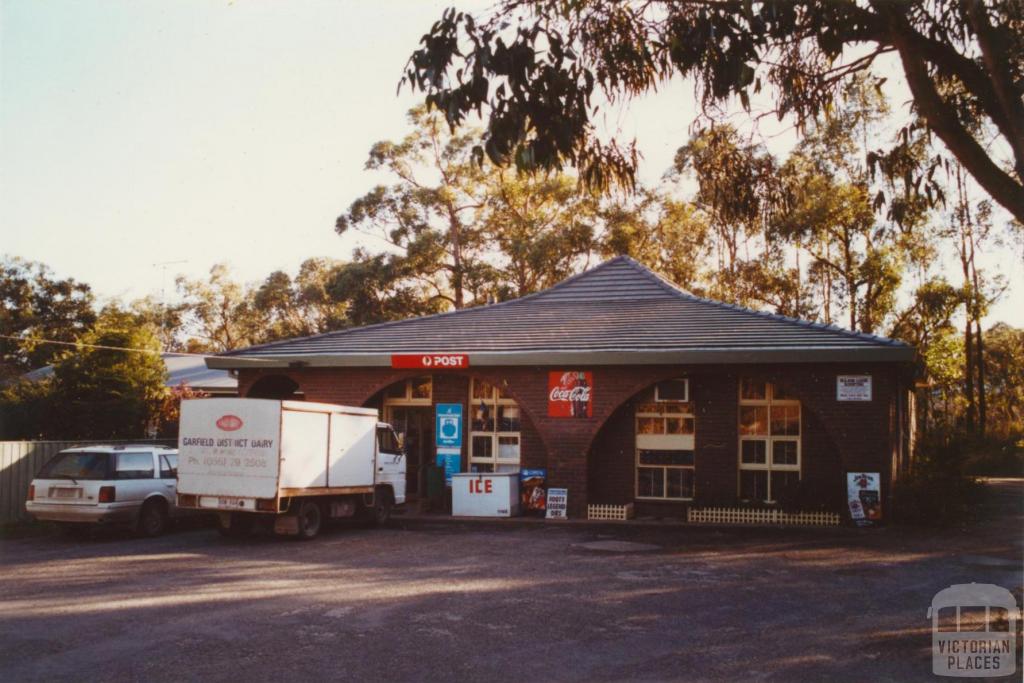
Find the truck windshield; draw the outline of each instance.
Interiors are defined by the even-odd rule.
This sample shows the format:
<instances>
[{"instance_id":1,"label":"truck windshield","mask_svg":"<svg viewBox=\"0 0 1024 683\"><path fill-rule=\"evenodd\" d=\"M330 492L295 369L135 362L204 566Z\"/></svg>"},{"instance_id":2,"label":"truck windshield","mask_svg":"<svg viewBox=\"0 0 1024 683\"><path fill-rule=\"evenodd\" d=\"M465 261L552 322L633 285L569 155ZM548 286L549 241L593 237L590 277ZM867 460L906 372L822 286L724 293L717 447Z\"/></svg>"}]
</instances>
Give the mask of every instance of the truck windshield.
<instances>
[{"instance_id":1,"label":"truck windshield","mask_svg":"<svg viewBox=\"0 0 1024 683\"><path fill-rule=\"evenodd\" d=\"M37 478L46 479L70 479L101 480L109 478L109 454L104 452L60 452L45 464Z\"/></svg>"}]
</instances>

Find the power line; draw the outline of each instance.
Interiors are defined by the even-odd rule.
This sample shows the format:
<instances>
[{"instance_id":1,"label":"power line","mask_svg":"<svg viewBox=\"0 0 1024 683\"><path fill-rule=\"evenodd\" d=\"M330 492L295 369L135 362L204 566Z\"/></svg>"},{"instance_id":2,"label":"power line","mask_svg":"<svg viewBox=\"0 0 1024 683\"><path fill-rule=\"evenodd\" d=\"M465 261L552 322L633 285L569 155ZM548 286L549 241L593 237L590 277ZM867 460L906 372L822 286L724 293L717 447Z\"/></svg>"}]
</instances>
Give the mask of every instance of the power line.
<instances>
[{"instance_id":1,"label":"power line","mask_svg":"<svg viewBox=\"0 0 1024 683\"><path fill-rule=\"evenodd\" d=\"M207 354L180 352L166 352L150 349L144 349L93 344L44 339L27 339L20 337L9 335L0 334L0 338L7 339L24 343L42 343L66 346L92 348L97 349L144 353L162 355L167 355L205 358L210 357L215 354Z\"/></svg>"}]
</instances>

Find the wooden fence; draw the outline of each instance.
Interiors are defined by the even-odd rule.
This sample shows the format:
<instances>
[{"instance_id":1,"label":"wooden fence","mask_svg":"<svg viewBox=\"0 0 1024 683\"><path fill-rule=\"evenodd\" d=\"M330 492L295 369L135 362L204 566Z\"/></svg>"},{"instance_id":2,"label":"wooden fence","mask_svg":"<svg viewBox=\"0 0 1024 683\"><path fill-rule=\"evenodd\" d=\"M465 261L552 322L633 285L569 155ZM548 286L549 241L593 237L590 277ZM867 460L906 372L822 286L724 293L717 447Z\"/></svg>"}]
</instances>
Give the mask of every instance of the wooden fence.
<instances>
[{"instance_id":1,"label":"wooden fence","mask_svg":"<svg viewBox=\"0 0 1024 683\"><path fill-rule=\"evenodd\" d=\"M7 523L28 518L23 508L28 488L33 478L47 460L59 451L69 448L93 445L98 441L0 441L0 523ZM176 440L150 440L143 439L127 441L105 441L101 443L114 445L131 444L159 444L172 446L176 445Z\"/></svg>"}]
</instances>

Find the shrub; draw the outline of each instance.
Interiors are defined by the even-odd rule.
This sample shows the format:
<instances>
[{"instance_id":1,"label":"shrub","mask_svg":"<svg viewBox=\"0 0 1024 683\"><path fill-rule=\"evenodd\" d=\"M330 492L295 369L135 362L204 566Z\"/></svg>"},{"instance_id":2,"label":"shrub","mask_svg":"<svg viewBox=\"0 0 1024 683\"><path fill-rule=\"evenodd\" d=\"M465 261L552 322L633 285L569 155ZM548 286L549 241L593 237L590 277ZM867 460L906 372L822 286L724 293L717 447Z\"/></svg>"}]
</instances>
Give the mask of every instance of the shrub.
<instances>
[{"instance_id":1,"label":"shrub","mask_svg":"<svg viewBox=\"0 0 1024 683\"><path fill-rule=\"evenodd\" d=\"M902 523L927 526L943 527L979 518L987 490L967 472L969 447L968 440L962 437L943 438L920 443L911 474L905 475L896 482L893 495L894 519Z\"/></svg>"}]
</instances>

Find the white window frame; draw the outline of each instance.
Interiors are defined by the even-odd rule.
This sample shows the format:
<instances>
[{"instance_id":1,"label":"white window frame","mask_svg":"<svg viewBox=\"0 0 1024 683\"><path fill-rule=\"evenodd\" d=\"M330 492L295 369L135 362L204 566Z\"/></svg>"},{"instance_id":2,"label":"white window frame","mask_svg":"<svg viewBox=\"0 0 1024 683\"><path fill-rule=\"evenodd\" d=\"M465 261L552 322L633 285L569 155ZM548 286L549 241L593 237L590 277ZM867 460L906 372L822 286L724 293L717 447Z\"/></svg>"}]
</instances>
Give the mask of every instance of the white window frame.
<instances>
[{"instance_id":1,"label":"white window frame","mask_svg":"<svg viewBox=\"0 0 1024 683\"><path fill-rule=\"evenodd\" d=\"M634 467L634 497L638 500L682 502L693 501L696 489L695 467L696 461L695 439L696 435L696 419L691 401L658 401L656 385L652 398L646 398L638 401L634 419L635 462ZM694 463L689 465L649 465L640 463L640 454L641 450L670 450L691 451L694 455ZM667 422L660 433L652 434L641 434L639 426L640 420L653 418L665 421L669 419L688 419L693 421L694 428L691 434L667 434ZM693 474L693 491L690 496L680 497L671 497L667 496L669 470L690 470ZM640 494L640 469L662 469L662 496L653 496ZM642 410L645 405L656 404L660 409L656 412ZM669 412L665 410L670 406L680 406L685 409L678 412ZM689 394L687 385L687 399Z\"/></svg>"},{"instance_id":2,"label":"white window frame","mask_svg":"<svg viewBox=\"0 0 1024 683\"><path fill-rule=\"evenodd\" d=\"M739 405L737 427L739 435L737 489L737 495L742 497L742 471L766 471L766 500L741 499L750 502L777 503L772 491L772 472L797 472L798 479L802 479L802 435L803 431L801 402L797 399L776 399L774 395L776 388L773 382L760 382L766 386L765 399L747 399L742 396L743 377L738 385ZM797 407L798 435L771 435L771 413L774 406L783 407ZM742 433L742 407L760 407L766 408L766 434L746 435ZM796 464L774 464L774 445L781 442L796 442ZM760 441L765 443L765 463L743 463L743 443L749 441Z\"/></svg>"},{"instance_id":3,"label":"white window frame","mask_svg":"<svg viewBox=\"0 0 1024 683\"><path fill-rule=\"evenodd\" d=\"M654 402L659 403L675 403L679 402L686 403L690 402L689 387L689 383L687 378L677 378L679 379L666 380L655 385L654 396ZM682 382L685 388L685 398L681 399L676 399L668 398L662 399L659 394L659 385L666 382Z\"/></svg>"},{"instance_id":4,"label":"white window frame","mask_svg":"<svg viewBox=\"0 0 1024 683\"><path fill-rule=\"evenodd\" d=\"M433 383L432 376L428 375L418 375L404 380L404 397L388 397L387 392L393 385L389 385L384 391L384 404L385 408L392 406L431 406L433 403ZM427 398L419 397L413 397L412 393L414 382L424 378L428 379L430 386L430 394Z\"/></svg>"},{"instance_id":5,"label":"white window frame","mask_svg":"<svg viewBox=\"0 0 1024 683\"><path fill-rule=\"evenodd\" d=\"M485 380L471 378L469 392L469 417L467 421L470 428L468 445L469 457L469 471L473 471L473 465L489 465L492 472L508 472L519 471L522 460L522 431L499 431L498 409L503 406L516 408L519 412L520 428L522 424L522 410L514 398L502 397L500 387ZM474 411L482 400L493 409L493 421L494 429L490 431L480 431L473 428ZM516 438L518 443L518 454L516 460L499 458L500 438ZM474 445L477 438L487 438L491 440L491 457L479 456L475 453ZM475 384L479 381L492 385L492 395L490 399L475 398Z\"/></svg>"}]
</instances>

